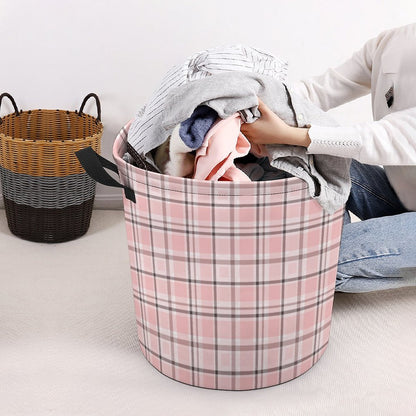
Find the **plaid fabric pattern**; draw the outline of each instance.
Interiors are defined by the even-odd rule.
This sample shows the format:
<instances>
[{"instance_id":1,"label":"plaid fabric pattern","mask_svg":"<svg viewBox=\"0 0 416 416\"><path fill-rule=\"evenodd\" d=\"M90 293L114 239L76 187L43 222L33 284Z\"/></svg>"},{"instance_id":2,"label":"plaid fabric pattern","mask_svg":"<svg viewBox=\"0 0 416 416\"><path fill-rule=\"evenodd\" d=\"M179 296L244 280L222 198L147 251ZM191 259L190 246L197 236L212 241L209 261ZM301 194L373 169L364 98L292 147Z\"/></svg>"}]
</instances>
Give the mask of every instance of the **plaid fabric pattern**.
<instances>
[{"instance_id":1,"label":"plaid fabric pattern","mask_svg":"<svg viewBox=\"0 0 416 416\"><path fill-rule=\"evenodd\" d=\"M136 192L136 204L124 199L125 217L131 267L131 273L140 344L145 358L158 370L169 377L191 385L214 389L239 390L255 389L280 384L301 375L318 361L328 344L342 221L342 209L332 215L325 214L319 204L310 198L306 183L296 178L265 182L227 183L178 178L146 171L127 164L121 159L126 147L127 125L119 135L114 146L114 156L119 168L121 181Z\"/></svg>"}]
</instances>

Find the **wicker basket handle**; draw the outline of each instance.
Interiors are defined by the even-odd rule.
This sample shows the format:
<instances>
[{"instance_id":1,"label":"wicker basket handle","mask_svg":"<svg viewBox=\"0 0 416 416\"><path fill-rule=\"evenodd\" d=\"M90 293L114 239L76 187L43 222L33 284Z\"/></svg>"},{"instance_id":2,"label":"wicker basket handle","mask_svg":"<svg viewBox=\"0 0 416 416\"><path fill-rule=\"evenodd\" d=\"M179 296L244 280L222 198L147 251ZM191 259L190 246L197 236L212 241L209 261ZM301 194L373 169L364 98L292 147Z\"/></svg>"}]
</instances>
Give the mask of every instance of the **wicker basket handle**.
<instances>
[{"instance_id":1,"label":"wicker basket handle","mask_svg":"<svg viewBox=\"0 0 416 416\"><path fill-rule=\"evenodd\" d=\"M95 93L91 93L87 95L82 102L79 112L79 116L82 116L84 107L87 101L92 97L95 99L97 107L97 121L101 122L101 108L100 101L98 97Z\"/></svg>"},{"instance_id":2,"label":"wicker basket handle","mask_svg":"<svg viewBox=\"0 0 416 416\"><path fill-rule=\"evenodd\" d=\"M5 97L9 98L13 106L15 111L15 115L18 116L19 116L19 111L15 102L14 98L8 93L2 93L0 96L0 109L1 107L1 103L4 97ZM2 119L0 117L0 124L2 123Z\"/></svg>"}]
</instances>

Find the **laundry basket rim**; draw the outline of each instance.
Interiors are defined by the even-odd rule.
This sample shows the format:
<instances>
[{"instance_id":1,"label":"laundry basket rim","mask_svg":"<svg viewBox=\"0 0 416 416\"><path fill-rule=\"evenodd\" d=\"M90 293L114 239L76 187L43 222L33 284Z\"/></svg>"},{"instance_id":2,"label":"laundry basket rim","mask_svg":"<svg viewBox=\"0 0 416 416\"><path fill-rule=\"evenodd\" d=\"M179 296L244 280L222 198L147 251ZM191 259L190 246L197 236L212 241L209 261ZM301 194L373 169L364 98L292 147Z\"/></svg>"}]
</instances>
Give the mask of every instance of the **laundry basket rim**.
<instances>
[{"instance_id":1,"label":"laundry basket rim","mask_svg":"<svg viewBox=\"0 0 416 416\"><path fill-rule=\"evenodd\" d=\"M124 177L125 186L129 183L135 183L153 188L168 189L173 192L184 192L185 187L188 193L206 194L212 194L214 189L216 195L233 196L230 191L235 190L258 192L259 188L265 190L268 195L300 191L308 188L308 184L300 178L292 177L268 181L232 182L234 181L210 181L199 179L178 177L151 171L143 169L130 163L123 159L123 156L127 150L127 134L131 124L131 120L120 130L115 140L112 153L118 167L120 177ZM163 187L157 184L163 181ZM176 185L179 189L173 189ZM300 187L295 187L297 183ZM272 190L275 186L277 190Z\"/></svg>"},{"instance_id":2,"label":"laundry basket rim","mask_svg":"<svg viewBox=\"0 0 416 416\"><path fill-rule=\"evenodd\" d=\"M81 114L77 111L72 111L60 109L36 109L32 110L21 111L17 116L14 112L3 117L0 126L0 138L3 140L7 140L18 143L50 143L59 144L61 141L66 143L83 141L95 138L97 134L100 135L103 133L103 125L101 121L89 114L83 113ZM55 137L47 138L30 138L18 137L7 134L6 128L7 122L11 122L15 124L19 123L24 117L30 114L40 112L43 117L48 117L58 113L63 113L74 118L76 121L78 117L83 121L87 120L93 126L95 131L85 136L80 135L80 137L74 138L53 138ZM76 124L71 119L71 123ZM94 126L95 123L96 129Z\"/></svg>"}]
</instances>

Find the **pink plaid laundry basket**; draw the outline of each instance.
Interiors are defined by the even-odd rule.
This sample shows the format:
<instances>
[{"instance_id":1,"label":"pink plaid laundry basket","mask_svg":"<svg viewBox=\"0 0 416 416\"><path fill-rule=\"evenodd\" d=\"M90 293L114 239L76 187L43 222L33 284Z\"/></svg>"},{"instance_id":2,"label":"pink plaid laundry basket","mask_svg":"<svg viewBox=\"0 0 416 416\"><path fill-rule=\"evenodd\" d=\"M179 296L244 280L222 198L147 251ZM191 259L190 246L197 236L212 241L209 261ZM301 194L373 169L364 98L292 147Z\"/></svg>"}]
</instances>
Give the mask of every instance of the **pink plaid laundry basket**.
<instances>
[{"instance_id":1,"label":"pink plaid laundry basket","mask_svg":"<svg viewBox=\"0 0 416 416\"><path fill-rule=\"evenodd\" d=\"M112 179L114 185L125 188L124 207L134 300L140 346L145 357L155 368L168 377L187 384L213 389L236 390L256 389L281 384L306 372L320 359L328 344L343 213L342 209L332 215L326 214L315 200L310 198L306 183L297 178L247 183L202 181L168 176L144 170L127 163L121 158L126 151L127 125L121 130L114 144L113 152L122 186ZM95 154L96 161L115 171L115 165ZM83 164L90 173L87 163Z\"/></svg>"}]
</instances>

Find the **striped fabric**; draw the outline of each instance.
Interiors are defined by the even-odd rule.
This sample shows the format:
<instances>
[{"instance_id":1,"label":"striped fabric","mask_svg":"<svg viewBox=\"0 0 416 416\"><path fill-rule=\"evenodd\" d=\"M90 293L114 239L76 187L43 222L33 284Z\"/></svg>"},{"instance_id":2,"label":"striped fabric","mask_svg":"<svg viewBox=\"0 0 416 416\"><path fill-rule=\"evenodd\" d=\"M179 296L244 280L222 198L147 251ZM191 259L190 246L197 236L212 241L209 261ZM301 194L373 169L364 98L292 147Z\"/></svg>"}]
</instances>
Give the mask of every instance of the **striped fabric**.
<instances>
[{"instance_id":1,"label":"striped fabric","mask_svg":"<svg viewBox=\"0 0 416 416\"><path fill-rule=\"evenodd\" d=\"M134 299L140 345L145 358L164 375L191 385L214 389L237 390L255 389L280 384L301 375L318 361L328 345L342 220L342 209L331 215L325 214L319 204L309 197L306 183L297 178L248 183L203 181L167 176L139 169L121 160L126 148L127 125L116 139L113 151L122 183L135 191L136 204L124 198L124 206Z\"/></svg>"},{"instance_id":2,"label":"striped fabric","mask_svg":"<svg viewBox=\"0 0 416 416\"><path fill-rule=\"evenodd\" d=\"M204 78L208 76L228 71L247 71L270 76L282 81L286 81L287 69L287 62L259 50L241 45L233 45L235 46L224 47L207 50L197 53L189 58L181 65L173 67L166 75L162 81L160 86L153 96L149 103L138 115L132 124L129 133L128 141L130 150L138 155L144 153L141 144L147 142L147 136L149 129L158 117L164 110L164 104L168 94L172 89L180 86L188 82Z\"/></svg>"}]
</instances>

